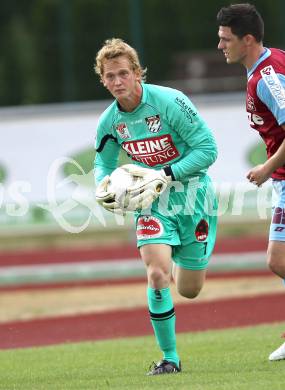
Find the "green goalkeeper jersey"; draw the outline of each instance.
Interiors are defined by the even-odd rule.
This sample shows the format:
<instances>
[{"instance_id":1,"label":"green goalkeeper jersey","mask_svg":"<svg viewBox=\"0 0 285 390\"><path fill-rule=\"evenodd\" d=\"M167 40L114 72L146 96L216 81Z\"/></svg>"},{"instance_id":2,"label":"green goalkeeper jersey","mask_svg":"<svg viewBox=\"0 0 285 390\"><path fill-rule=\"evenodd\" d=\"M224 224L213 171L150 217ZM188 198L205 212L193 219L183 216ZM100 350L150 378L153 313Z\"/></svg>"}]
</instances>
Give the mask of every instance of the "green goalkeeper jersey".
<instances>
[{"instance_id":1,"label":"green goalkeeper jersey","mask_svg":"<svg viewBox=\"0 0 285 390\"><path fill-rule=\"evenodd\" d=\"M204 176L208 168L217 158L217 149L215 140L210 130L188 97L176 89L142 83L143 92L140 104L131 112L122 112L116 100L104 111L99 120L96 137L95 175L97 183L106 175L111 173L117 167L120 147L126 152L135 164L155 169L160 169L170 165L173 179L184 182L195 176Z\"/></svg>"}]
</instances>

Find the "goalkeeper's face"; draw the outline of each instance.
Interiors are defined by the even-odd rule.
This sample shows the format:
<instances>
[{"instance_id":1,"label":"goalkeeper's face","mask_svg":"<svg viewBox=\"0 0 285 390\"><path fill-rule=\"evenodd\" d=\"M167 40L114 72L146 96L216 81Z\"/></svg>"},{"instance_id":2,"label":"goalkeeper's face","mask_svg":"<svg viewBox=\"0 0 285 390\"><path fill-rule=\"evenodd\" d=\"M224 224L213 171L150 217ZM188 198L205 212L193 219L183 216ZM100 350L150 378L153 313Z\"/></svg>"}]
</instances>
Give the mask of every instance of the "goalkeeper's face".
<instances>
[{"instance_id":1,"label":"goalkeeper's face","mask_svg":"<svg viewBox=\"0 0 285 390\"><path fill-rule=\"evenodd\" d=\"M141 95L141 88L140 84L141 78L140 74L133 69L131 64L129 60L126 56L121 56L111 59L104 59L102 80L103 84L109 91L113 96L124 107L124 101L137 101L137 94Z\"/></svg>"}]
</instances>

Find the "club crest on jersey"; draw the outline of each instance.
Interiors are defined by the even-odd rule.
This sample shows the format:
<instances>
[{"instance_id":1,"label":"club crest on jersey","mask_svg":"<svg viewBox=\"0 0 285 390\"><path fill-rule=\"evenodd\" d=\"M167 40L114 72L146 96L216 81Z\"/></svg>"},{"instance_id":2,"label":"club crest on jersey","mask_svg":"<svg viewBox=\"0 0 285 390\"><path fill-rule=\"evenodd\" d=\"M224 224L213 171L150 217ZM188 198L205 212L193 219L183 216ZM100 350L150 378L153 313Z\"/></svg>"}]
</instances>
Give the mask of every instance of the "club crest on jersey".
<instances>
[{"instance_id":1,"label":"club crest on jersey","mask_svg":"<svg viewBox=\"0 0 285 390\"><path fill-rule=\"evenodd\" d=\"M253 97L249 95L248 94L247 101L247 109L250 111L256 111L256 110Z\"/></svg>"},{"instance_id":2,"label":"club crest on jersey","mask_svg":"<svg viewBox=\"0 0 285 390\"><path fill-rule=\"evenodd\" d=\"M208 231L209 227L207 222L205 219L201 219L197 226L196 225L195 234L197 241L201 242L206 240L208 236Z\"/></svg>"},{"instance_id":3,"label":"club crest on jersey","mask_svg":"<svg viewBox=\"0 0 285 390\"><path fill-rule=\"evenodd\" d=\"M152 116L145 118L145 120L150 132L153 133L157 133L161 130L162 126L161 125L160 117L159 115L156 115Z\"/></svg>"},{"instance_id":4,"label":"club crest on jersey","mask_svg":"<svg viewBox=\"0 0 285 390\"><path fill-rule=\"evenodd\" d=\"M121 123L116 126L116 130L121 139L127 139L131 137L128 129L126 123Z\"/></svg>"}]
</instances>

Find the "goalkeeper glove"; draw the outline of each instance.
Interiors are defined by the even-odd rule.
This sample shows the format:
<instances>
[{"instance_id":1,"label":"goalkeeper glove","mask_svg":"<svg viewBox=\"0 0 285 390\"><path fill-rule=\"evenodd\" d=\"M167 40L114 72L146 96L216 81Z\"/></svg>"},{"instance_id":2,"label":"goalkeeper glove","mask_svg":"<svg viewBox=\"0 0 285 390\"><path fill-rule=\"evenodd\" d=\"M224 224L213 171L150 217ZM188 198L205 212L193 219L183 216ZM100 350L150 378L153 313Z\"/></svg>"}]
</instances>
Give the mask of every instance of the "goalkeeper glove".
<instances>
[{"instance_id":1,"label":"goalkeeper glove","mask_svg":"<svg viewBox=\"0 0 285 390\"><path fill-rule=\"evenodd\" d=\"M110 175L106 175L98 185L96 190L95 197L96 195L96 200L101 206L107 210L116 214L123 215L125 215L125 211L121 209L120 204L116 201L115 197L116 195L115 193L108 190L108 185L110 182Z\"/></svg>"},{"instance_id":2,"label":"goalkeeper glove","mask_svg":"<svg viewBox=\"0 0 285 390\"><path fill-rule=\"evenodd\" d=\"M148 208L163 192L166 189L167 185L171 180L171 176L167 176L163 169L157 171L153 169L141 167L133 164L128 164L123 167L134 177L135 184L128 187L127 192L129 196L127 210L131 210L144 209Z\"/></svg>"}]
</instances>

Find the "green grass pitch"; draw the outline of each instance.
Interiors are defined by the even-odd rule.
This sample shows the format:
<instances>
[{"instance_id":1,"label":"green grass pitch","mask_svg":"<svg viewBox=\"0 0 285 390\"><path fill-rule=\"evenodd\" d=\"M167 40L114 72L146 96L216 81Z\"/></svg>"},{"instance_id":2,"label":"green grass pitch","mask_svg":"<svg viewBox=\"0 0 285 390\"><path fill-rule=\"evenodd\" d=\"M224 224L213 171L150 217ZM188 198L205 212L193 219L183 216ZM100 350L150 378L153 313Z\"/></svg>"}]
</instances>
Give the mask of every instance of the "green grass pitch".
<instances>
[{"instance_id":1,"label":"green grass pitch","mask_svg":"<svg viewBox=\"0 0 285 390\"><path fill-rule=\"evenodd\" d=\"M145 389L234 390L280 390L285 388L284 381L285 361L275 362L268 362L268 354L274 349L280 345L282 341L279 337L285 328L285 323L251 327L193 333L178 334L178 346L182 361L184 371L180 374L148 377L145 374L152 360L159 360L160 354L152 336L145 337L62 345L58 346L0 351L0 390L59 390L128 389L140 390Z\"/></svg>"}]
</instances>

